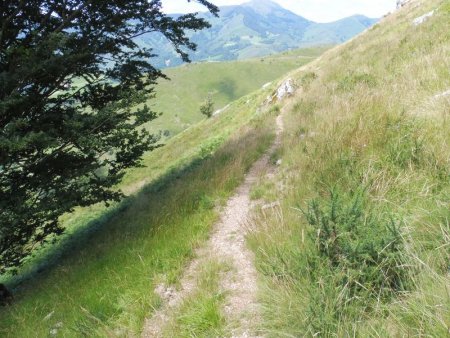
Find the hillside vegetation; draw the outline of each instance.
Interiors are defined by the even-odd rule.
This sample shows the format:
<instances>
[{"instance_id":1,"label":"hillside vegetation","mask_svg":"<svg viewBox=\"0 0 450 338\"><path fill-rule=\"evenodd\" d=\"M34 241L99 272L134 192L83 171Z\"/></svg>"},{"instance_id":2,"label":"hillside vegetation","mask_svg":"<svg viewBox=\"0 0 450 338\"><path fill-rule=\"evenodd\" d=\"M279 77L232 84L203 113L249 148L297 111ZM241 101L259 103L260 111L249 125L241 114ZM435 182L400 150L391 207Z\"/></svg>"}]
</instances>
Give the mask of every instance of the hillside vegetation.
<instances>
[{"instance_id":1,"label":"hillside vegetation","mask_svg":"<svg viewBox=\"0 0 450 338\"><path fill-rule=\"evenodd\" d=\"M121 203L107 208L102 205L81 209L61 219L68 231L57 244L40 251L20 272L18 276L3 276L2 281L14 289L15 301L11 307L0 307L0 337L45 337L51 335L74 337L97 336L131 336L140 334L145 317L158 308L161 300L153 291L157 283L177 284L186 262L192 258L195 249L205 241L218 213L215 207L223 204L243 179L250 166L268 148L273 138L273 111L261 112L258 104L273 90L272 86L263 91L243 97L218 116L203 120L185 132L170 139L165 146L145 155L142 167L128 172L119 188L131 196Z\"/></svg>"},{"instance_id":2,"label":"hillside vegetation","mask_svg":"<svg viewBox=\"0 0 450 338\"><path fill-rule=\"evenodd\" d=\"M295 50L262 58L244 60L238 61L222 62L195 63L173 68L168 68L163 71L171 80L160 80L156 90L156 99L149 101L156 111L163 113L160 117L149 124L149 128L155 132L162 131L165 135L170 137L195 124L204 118L200 113L200 105L210 94L215 110L222 109L235 100L259 89L264 85L305 64L323 53L328 47L316 47L312 48Z\"/></svg>"},{"instance_id":3,"label":"hillside vegetation","mask_svg":"<svg viewBox=\"0 0 450 338\"><path fill-rule=\"evenodd\" d=\"M450 326L450 34L450 0L413 1L350 42L326 52L319 58L287 75L296 86L296 93L286 101L268 105L266 98L276 90L277 83L238 99L220 114L193 124L198 117L193 113L211 90L218 108L236 98L234 88L243 93L252 90L252 81L259 81L257 89L267 80L256 75L268 61L253 60L248 64L221 64L212 63L182 67L173 71L174 84L167 83L158 105L178 111L169 104L186 105L187 119L178 121L171 114L154 127L176 134L165 145L144 156L145 167L129 171L119 188L132 197L107 209L99 205L67 215L63 219L69 230L57 247L44 249L16 276L6 276L3 282L14 289L17 298L12 306L0 308L0 337L43 337L47 336L88 337L138 336L146 319L162 306L164 300L153 291L160 284L178 287L184 269L207 239L221 208L241 183L252 164L267 150L274 140L275 115L282 113L285 128L279 148L270 159L281 164L271 178L261 177L252 188L250 196L264 206L254 208L246 242L254 252L259 281L259 297L263 312L258 334L268 337L447 337ZM197 277L200 288L184 301L167 329L166 336L214 337L228 335L229 324L223 317L224 298L219 279L229 267L211 257ZM275 77L283 68L305 61L294 53L286 55L287 64L280 67L280 56L265 74ZM434 10L434 14L418 26L412 20ZM206 84L193 85L191 79L204 79ZM208 76L214 72L220 73L220 80ZM173 97L176 92L187 101Z\"/></svg>"},{"instance_id":4,"label":"hillside vegetation","mask_svg":"<svg viewBox=\"0 0 450 338\"><path fill-rule=\"evenodd\" d=\"M286 131L279 155L283 160L282 171L273 182L261 181L252 194L270 201L279 201L280 207L256 213L254 229L249 238L263 284L260 292L265 314L263 331L269 337L291 336L360 337L447 337L450 331L450 120L450 1L413 1L359 37L326 53L322 57L291 75L300 87L285 116ZM433 10L434 14L421 24L415 26L412 20Z\"/></svg>"}]
</instances>

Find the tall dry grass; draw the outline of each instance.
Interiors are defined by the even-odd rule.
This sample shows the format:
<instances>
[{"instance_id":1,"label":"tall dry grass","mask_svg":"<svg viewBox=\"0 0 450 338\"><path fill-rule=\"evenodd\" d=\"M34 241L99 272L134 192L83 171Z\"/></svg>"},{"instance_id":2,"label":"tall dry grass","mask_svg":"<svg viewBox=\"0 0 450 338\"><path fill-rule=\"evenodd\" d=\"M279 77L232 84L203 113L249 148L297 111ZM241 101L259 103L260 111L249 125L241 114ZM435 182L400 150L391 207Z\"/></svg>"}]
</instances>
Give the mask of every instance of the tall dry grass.
<instances>
[{"instance_id":1,"label":"tall dry grass","mask_svg":"<svg viewBox=\"0 0 450 338\"><path fill-rule=\"evenodd\" d=\"M450 333L450 282L449 273L450 251L450 96L438 96L450 88L450 1L415 2L391 15L359 37L324 54L320 59L292 74L299 87L296 102L285 118L286 130L280 155L283 160L282 170L276 180L285 187L282 196L274 196L262 185L259 194L270 200L279 199L281 207L269 214L266 210L255 214L255 231L249 235L249 243L254 250L262 281L261 299L265 308L265 331L268 336L381 337L425 336L442 338ZM420 26L411 25L413 19L434 9L436 14Z\"/></svg>"}]
</instances>

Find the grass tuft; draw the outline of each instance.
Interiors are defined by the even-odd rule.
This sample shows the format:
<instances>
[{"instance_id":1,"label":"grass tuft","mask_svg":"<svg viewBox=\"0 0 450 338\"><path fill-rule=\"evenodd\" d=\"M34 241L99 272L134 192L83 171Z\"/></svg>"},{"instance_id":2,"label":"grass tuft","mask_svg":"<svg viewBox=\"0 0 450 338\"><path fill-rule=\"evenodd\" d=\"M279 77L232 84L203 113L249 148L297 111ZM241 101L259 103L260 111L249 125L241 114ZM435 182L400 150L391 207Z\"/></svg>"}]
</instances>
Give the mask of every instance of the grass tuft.
<instances>
[{"instance_id":1,"label":"grass tuft","mask_svg":"<svg viewBox=\"0 0 450 338\"><path fill-rule=\"evenodd\" d=\"M225 336L226 328L226 323L223 311L225 295L220 288L220 276L231 268L226 264L212 259L203 265L197 281L197 290L182 303L180 307L174 314L174 318L164 332L164 337L218 337Z\"/></svg>"}]
</instances>

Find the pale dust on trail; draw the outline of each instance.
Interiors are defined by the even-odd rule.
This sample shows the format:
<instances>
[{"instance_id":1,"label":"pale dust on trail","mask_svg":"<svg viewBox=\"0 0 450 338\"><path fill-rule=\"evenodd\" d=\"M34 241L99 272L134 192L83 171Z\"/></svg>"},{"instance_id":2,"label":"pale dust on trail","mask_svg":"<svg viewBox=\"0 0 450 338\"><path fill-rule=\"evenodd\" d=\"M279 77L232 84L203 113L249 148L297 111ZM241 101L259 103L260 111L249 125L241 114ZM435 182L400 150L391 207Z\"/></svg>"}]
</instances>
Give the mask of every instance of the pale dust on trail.
<instances>
[{"instance_id":1,"label":"pale dust on trail","mask_svg":"<svg viewBox=\"0 0 450 338\"><path fill-rule=\"evenodd\" d=\"M146 320L142 337L162 337L165 326L171 319L174 311L196 288L196 278L203 263L213 258L221 262L227 262L232 268L222 276L220 283L221 289L226 295L224 312L227 322L231 324L231 337L242 338L259 337L255 330L255 325L261 321L259 305L257 301L257 273L254 263L253 253L246 247L245 240L247 220L252 206L249 195L251 186L265 173L271 171L270 154L280 145L283 128L282 114L276 118L277 129L276 134L276 139L269 151L253 164L243 183L237 190L234 196L229 199L225 208L221 213L221 219L215 226L211 237L205 246L197 251L197 258L192 261L182 277L180 290L178 291L173 288L167 288L161 285L154 291L163 298L164 304L160 310L156 311L152 317Z\"/></svg>"}]
</instances>

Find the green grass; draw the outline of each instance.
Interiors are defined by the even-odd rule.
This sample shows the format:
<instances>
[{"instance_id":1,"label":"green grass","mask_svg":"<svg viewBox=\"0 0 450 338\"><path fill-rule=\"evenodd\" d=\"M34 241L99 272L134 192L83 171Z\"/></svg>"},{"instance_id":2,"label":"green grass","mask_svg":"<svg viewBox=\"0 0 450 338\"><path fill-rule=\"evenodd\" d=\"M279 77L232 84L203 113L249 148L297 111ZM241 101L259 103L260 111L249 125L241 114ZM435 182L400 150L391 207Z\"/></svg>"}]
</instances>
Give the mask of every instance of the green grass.
<instances>
[{"instance_id":1,"label":"green grass","mask_svg":"<svg viewBox=\"0 0 450 338\"><path fill-rule=\"evenodd\" d=\"M267 149L273 139L273 124L274 114L258 112L258 105L270 89L243 98L232 104L228 110L219 116L202 121L195 126L169 140L166 146L146 155L143 160L144 167L129 171L119 188L132 195L123 202L106 209L102 204L79 210L63 219L68 228L67 232L56 246L46 248L27 264L17 277L4 276L3 280L14 289L16 298L13 306L1 308L0 335L6 337L35 337L48 336L52 330L57 330L59 336L126 336L139 334L145 317L151 315L152 309L159 307L160 299L153 293L154 285L162 280L170 284L176 283L187 261L191 259L195 248L205 241L212 225L217 219L217 212L213 206L223 203L239 184L252 163ZM214 311L214 302L219 299L212 299L205 315L209 316L209 310Z\"/></svg>"},{"instance_id":2,"label":"green grass","mask_svg":"<svg viewBox=\"0 0 450 338\"><path fill-rule=\"evenodd\" d=\"M290 336L359 337L448 336L450 324L450 284L448 266L450 259L450 150L449 97L434 97L450 88L450 37L447 33L450 16L450 1L430 0L424 4L397 12L349 43L327 52L318 60L290 75L302 88L286 115L283 142L274 159L283 158L280 173L272 182L263 182L252 190L252 198L280 201L280 206L255 213L256 230L248 236L248 242L255 253L261 288L260 297L264 310L264 332L270 337ZM275 109L259 114L259 105L272 88L241 98L220 115L200 122L171 138L165 147L146 155L143 161L146 167L129 171L119 188L133 196L108 210L101 206L80 210L64 219L70 231L57 248L44 250L24 268L20 277L6 279L9 285L17 285L15 305L1 309L0 336L15 337L48 336L53 328L62 336L130 336L139 334L144 318L162 303L152 291L157 283L176 284L196 248L204 242L217 216L214 206L222 204L238 185L251 165L272 143ZM218 336L228 334L221 311L223 298L218 286L219 264L213 261L199 278L201 288L183 303L167 330L166 336ZM186 104L192 112L210 90L206 85L196 98L188 98ZM414 18L437 8L436 14L422 25L415 27L410 23ZM232 86L222 85L223 95L231 99ZM205 63L205 67L226 67L217 72L230 72L230 67ZM215 70L208 68L208 74L199 71L193 78L202 79ZM188 97L192 88L187 81L184 91L182 95ZM174 133L188 126L178 122ZM273 193L280 185L285 189L280 193ZM187 73L195 65L180 69ZM39 274L40 265L49 267Z\"/></svg>"},{"instance_id":3,"label":"green grass","mask_svg":"<svg viewBox=\"0 0 450 338\"><path fill-rule=\"evenodd\" d=\"M223 311L225 294L220 289L220 282L221 274L225 273L230 268L226 262L220 262L213 259L203 264L196 281L196 291L183 301L179 309L175 310L172 322L164 329L164 337L222 337L226 335L226 323Z\"/></svg>"},{"instance_id":4,"label":"green grass","mask_svg":"<svg viewBox=\"0 0 450 338\"><path fill-rule=\"evenodd\" d=\"M450 20L449 1L431 0L417 7L408 7L392 15L361 36L324 54L320 59L302 68L293 76L302 88L285 117L286 132L279 152L283 161L281 172L274 180L283 182L285 189L279 197L282 209L266 210L255 215L258 230L249 236L249 243L254 250L262 284L261 297L265 309L263 330L271 337L290 336L357 337L446 337L450 331L450 279L448 271L450 258L450 148L449 97L434 97L450 88L450 37L447 33ZM413 19L437 7L435 15L417 28L411 24ZM253 190L270 202L274 199L266 181Z\"/></svg>"},{"instance_id":5,"label":"green grass","mask_svg":"<svg viewBox=\"0 0 450 338\"><path fill-rule=\"evenodd\" d=\"M172 136L201 121L204 117L200 112L200 107L210 93L214 106L214 110L222 109L232 102L260 88L265 84L273 81L285 74L309 62L330 47L318 47L314 48L296 50L265 57L238 61L194 63L164 70L171 80L161 80L156 89L156 99L149 102L155 110L163 113L159 118L151 123L149 127L153 132L168 131L167 135Z\"/></svg>"}]
</instances>

